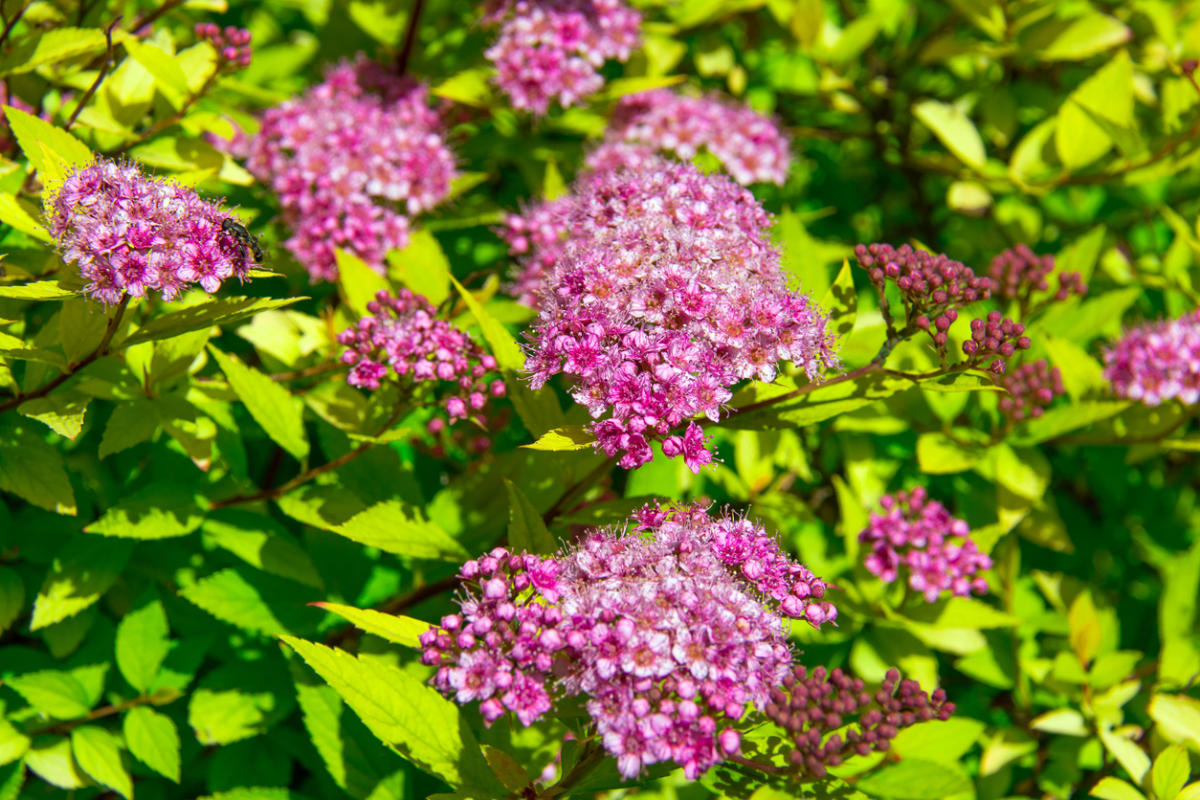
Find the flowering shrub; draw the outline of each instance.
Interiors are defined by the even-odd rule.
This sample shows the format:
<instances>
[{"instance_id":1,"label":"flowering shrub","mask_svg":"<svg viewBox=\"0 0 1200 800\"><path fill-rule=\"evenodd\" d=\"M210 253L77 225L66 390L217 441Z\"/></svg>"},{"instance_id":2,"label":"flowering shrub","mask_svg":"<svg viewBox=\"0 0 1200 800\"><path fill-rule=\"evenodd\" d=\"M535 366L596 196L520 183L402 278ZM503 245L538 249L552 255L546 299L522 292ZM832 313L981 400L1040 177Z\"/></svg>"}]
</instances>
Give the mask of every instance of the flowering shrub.
<instances>
[{"instance_id":1,"label":"flowering shrub","mask_svg":"<svg viewBox=\"0 0 1200 800\"><path fill-rule=\"evenodd\" d=\"M1200 7L1184 3L902 3L818 0L490 0L486 2L64 0L0 5L0 800L400 800L404 798L763 797L1195 799L1200 733L1200 513L1200 321L1197 262Z\"/></svg>"}]
</instances>

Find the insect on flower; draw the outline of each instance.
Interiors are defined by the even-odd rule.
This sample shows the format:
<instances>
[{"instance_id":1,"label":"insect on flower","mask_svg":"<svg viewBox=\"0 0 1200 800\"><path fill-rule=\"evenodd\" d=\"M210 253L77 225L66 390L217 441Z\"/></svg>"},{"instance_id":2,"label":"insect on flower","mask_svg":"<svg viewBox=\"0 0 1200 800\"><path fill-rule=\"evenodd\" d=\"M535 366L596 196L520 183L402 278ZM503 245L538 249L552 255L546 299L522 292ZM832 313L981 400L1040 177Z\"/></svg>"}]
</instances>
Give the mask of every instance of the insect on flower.
<instances>
[{"instance_id":1,"label":"insect on flower","mask_svg":"<svg viewBox=\"0 0 1200 800\"><path fill-rule=\"evenodd\" d=\"M228 217L223 220L221 227L222 233L234 239L239 243L245 246L253 255L253 262L262 263L266 258L255 236L248 231L242 224L232 217Z\"/></svg>"}]
</instances>

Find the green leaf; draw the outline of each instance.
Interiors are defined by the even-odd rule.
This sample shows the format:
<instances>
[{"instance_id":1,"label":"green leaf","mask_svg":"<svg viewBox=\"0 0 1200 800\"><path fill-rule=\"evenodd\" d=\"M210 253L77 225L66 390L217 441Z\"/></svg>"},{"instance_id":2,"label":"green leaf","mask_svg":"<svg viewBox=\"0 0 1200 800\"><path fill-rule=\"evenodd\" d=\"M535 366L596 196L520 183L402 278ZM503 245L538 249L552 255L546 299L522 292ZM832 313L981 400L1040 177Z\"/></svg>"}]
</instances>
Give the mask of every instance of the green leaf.
<instances>
[{"instance_id":1,"label":"green leaf","mask_svg":"<svg viewBox=\"0 0 1200 800\"><path fill-rule=\"evenodd\" d=\"M80 768L72 755L70 739L65 738L57 738L35 745L25 756L25 763L33 773L52 785L64 790L75 790L91 784L91 780Z\"/></svg>"},{"instance_id":2,"label":"green leaf","mask_svg":"<svg viewBox=\"0 0 1200 800\"><path fill-rule=\"evenodd\" d=\"M118 542L97 538L76 536L55 558L35 601L31 629L36 631L81 612L99 600L116 581L132 553L133 545L128 542Z\"/></svg>"},{"instance_id":3,"label":"green leaf","mask_svg":"<svg viewBox=\"0 0 1200 800\"><path fill-rule=\"evenodd\" d=\"M1003 612L978 599L956 596L931 604L925 604L906 612L906 617L914 621L940 629L983 629L1015 626L1020 624L1020 618Z\"/></svg>"},{"instance_id":4,"label":"green leaf","mask_svg":"<svg viewBox=\"0 0 1200 800\"><path fill-rule=\"evenodd\" d=\"M921 434L917 440L916 451L918 464L922 472L929 474L951 474L966 471L988 456L987 447L966 445L953 440L944 433L931 432Z\"/></svg>"},{"instance_id":5,"label":"green leaf","mask_svg":"<svg viewBox=\"0 0 1200 800\"><path fill-rule=\"evenodd\" d=\"M65 672L47 670L16 675L6 680L6 685L15 691L32 706L40 712L54 719L72 719L82 717L88 713L92 705L87 689L73 676Z\"/></svg>"},{"instance_id":6,"label":"green leaf","mask_svg":"<svg viewBox=\"0 0 1200 800\"><path fill-rule=\"evenodd\" d=\"M286 678L286 672L273 667L272 660L250 664L231 661L207 675L190 696L187 719L201 745L224 745L262 734L273 723L284 718L293 709L292 694Z\"/></svg>"},{"instance_id":7,"label":"green leaf","mask_svg":"<svg viewBox=\"0 0 1200 800\"><path fill-rule=\"evenodd\" d=\"M139 397L117 404L106 425L98 450L98 457L102 459L151 439L159 428L159 419L153 404L148 400Z\"/></svg>"},{"instance_id":8,"label":"green leaf","mask_svg":"<svg viewBox=\"0 0 1200 800\"><path fill-rule=\"evenodd\" d=\"M461 71L431 89L431 94L437 97L445 98L464 105L482 108L490 107L494 101L494 93L488 80L489 70L482 68L476 68Z\"/></svg>"},{"instance_id":9,"label":"green leaf","mask_svg":"<svg viewBox=\"0 0 1200 800\"><path fill-rule=\"evenodd\" d=\"M854 289L852 272L848 260L844 260L833 284L825 295L820 304L821 308L830 311L830 329L840 337L846 337L853 330L857 315L857 294Z\"/></svg>"},{"instance_id":10,"label":"green leaf","mask_svg":"<svg viewBox=\"0 0 1200 800\"><path fill-rule=\"evenodd\" d=\"M1096 12L1091 12L1068 19L1052 19L1032 27L1025 36L1021 47L1043 61L1076 61L1085 59L1130 40L1133 32L1117 18Z\"/></svg>"},{"instance_id":11,"label":"green leaf","mask_svg":"<svg viewBox=\"0 0 1200 800\"><path fill-rule=\"evenodd\" d=\"M1038 715L1029 725L1034 730L1076 737L1087 737L1091 733L1086 720L1080 712L1072 708L1061 708Z\"/></svg>"},{"instance_id":12,"label":"green leaf","mask_svg":"<svg viewBox=\"0 0 1200 800\"><path fill-rule=\"evenodd\" d=\"M986 163L986 152L982 138L971 119L958 107L934 100L923 100L914 105L913 114L934 133L951 152L968 166L979 169Z\"/></svg>"},{"instance_id":13,"label":"green leaf","mask_svg":"<svg viewBox=\"0 0 1200 800\"><path fill-rule=\"evenodd\" d=\"M317 588L323 588L323 582L309 555L291 536L284 527L266 515L238 509L221 509L208 518L202 526L202 532L218 546L227 550L258 569Z\"/></svg>"},{"instance_id":14,"label":"green leaf","mask_svg":"<svg viewBox=\"0 0 1200 800\"><path fill-rule=\"evenodd\" d=\"M541 554L549 554L558 550L558 543L547 527L541 515L520 489L507 478L503 478L509 501L509 513L508 542L514 552L525 552Z\"/></svg>"},{"instance_id":15,"label":"green leaf","mask_svg":"<svg viewBox=\"0 0 1200 800\"><path fill-rule=\"evenodd\" d=\"M199 496L192 490L178 483L155 483L127 495L110 508L97 520L84 527L85 532L110 537L137 539L160 539L187 535L198 529L204 518L204 511L199 504Z\"/></svg>"},{"instance_id":16,"label":"green leaf","mask_svg":"<svg viewBox=\"0 0 1200 800\"><path fill-rule=\"evenodd\" d=\"M134 37L127 37L122 43L129 55L146 69L154 78L157 88L173 107L178 110L182 107L189 94L187 78L175 57L151 43L145 43Z\"/></svg>"},{"instance_id":17,"label":"green leaf","mask_svg":"<svg viewBox=\"0 0 1200 800\"><path fill-rule=\"evenodd\" d=\"M620 78L607 82L604 89L595 95L594 99L602 101L610 101L641 92L678 85L687 78L682 75L646 75Z\"/></svg>"},{"instance_id":18,"label":"green leaf","mask_svg":"<svg viewBox=\"0 0 1200 800\"><path fill-rule=\"evenodd\" d=\"M96 782L117 792L128 800L133 796L132 778L122 762L120 750L114 736L105 729L94 725L82 725L71 730L72 751L79 766Z\"/></svg>"},{"instance_id":19,"label":"green leaf","mask_svg":"<svg viewBox=\"0 0 1200 800\"><path fill-rule=\"evenodd\" d=\"M1104 800L1146 800L1145 796L1133 786L1127 782L1118 778L1107 776L1099 781L1089 792L1089 796L1100 798Z\"/></svg>"},{"instance_id":20,"label":"green leaf","mask_svg":"<svg viewBox=\"0 0 1200 800\"><path fill-rule=\"evenodd\" d=\"M447 273L450 280L474 316L501 370L519 372L524 368L525 355L508 330L485 310L475 297L462 286L453 275Z\"/></svg>"},{"instance_id":21,"label":"green leaf","mask_svg":"<svg viewBox=\"0 0 1200 800\"><path fill-rule=\"evenodd\" d=\"M548 451L571 451L593 448L595 441L594 434L584 425L568 425L550 430L545 433L534 443L520 446L526 449Z\"/></svg>"},{"instance_id":22,"label":"green leaf","mask_svg":"<svg viewBox=\"0 0 1200 800\"><path fill-rule=\"evenodd\" d=\"M34 215L37 211L25 201L8 192L2 192L0 196L0 221L34 238L47 243L53 242L53 239L45 227ZM53 283L48 281L44 283Z\"/></svg>"},{"instance_id":23,"label":"green leaf","mask_svg":"<svg viewBox=\"0 0 1200 800\"><path fill-rule=\"evenodd\" d=\"M1155 759L1151 772L1151 782L1155 798L1174 798L1183 788L1187 782L1191 771L1188 754L1185 748L1180 745L1173 745L1163 750Z\"/></svg>"},{"instance_id":24,"label":"green leaf","mask_svg":"<svg viewBox=\"0 0 1200 800\"><path fill-rule=\"evenodd\" d=\"M259 589L250 582L236 569L224 569L180 590L179 595L221 620L246 630L276 636L287 633L289 629L277 616L263 597Z\"/></svg>"},{"instance_id":25,"label":"green leaf","mask_svg":"<svg viewBox=\"0 0 1200 800\"><path fill-rule=\"evenodd\" d=\"M58 182L75 167L84 166L92 162L93 156L90 150L79 140L66 131L7 104L4 111L13 134L32 167L42 173L45 181ZM46 191L44 203L48 202L53 194Z\"/></svg>"},{"instance_id":26,"label":"green leaf","mask_svg":"<svg viewBox=\"0 0 1200 800\"><path fill-rule=\"evenodd\" d=\"M107 48L105 35L99 30L71 27L62 27L48 30L36 30L22 39L4 59L0 60L0 77L30 72L44 66L102 52Z\"/></svg>"},{"instance_id":27,"label":"green leaf","mask_svg":"<svg viewBox=\"0 0 1200 800\"><path fill-rule=\"evenodd\" d=\"M483 796L500 796L504 791L496 782L480 752L479 746L456 706L407 672L380 661L357 658L345 652L285 635L282 640L300 655L309 666L338 692L350 707L379 739L422 768L460 789L477 788L491 793Z\"/></svg>"},{"instance_id":28,"label":"green leaf","mask_svg":"<svg viewBox=\"0 0 1200 800\"><path fill-rule=\"evenodd\" d=\"M126 348L143 342L169 339L190 332L209 328L215 325L228 325L264 311L281 308L308 299L307 297L265 298L235 297L217 300L212 300L157 316L126 339L118 344L118 348Z\"/></svg>"},{"instance_id":29,"label":"green leaf","mask_svg":"<svg viewBox=\"0 0 1200 800\"><path fill-rule=\"evenodd\" d=\"M1104 225L1099 225L1071 242L1057 255L1055 263L1055 273L1079 273L1085 282L1090 281L1103 248L1107 230Z\"/></svg>"},{"instance_id":30,"label":"green leaf","mask_svg":"<svg viewBox=\"0 0 1200 800\"><path fill-rule=\"evenodd\" d=\"M25 598L25 591L24 584L17 572L11 568L0 566L0 633L4 632L16 619L22 610Z\"/></svg>"},{"instance_id":31,"label":"green leaf","mask_svg":"<svg viewBox=\"0 0 1200 800\"><path fill-rule=\"evenodd\" d=\"M304 461L309 454L309 445L303 423L303 402L289 393L285 388L262 373L244 365L240 361L211 346L210 350L228 379L231 387L255 420L267 433L270 438L299 460Z\"/></svg>"},{"instance_id":32,"label":"green leaf","mask_svg":"<svg viewBox=\"0 0 1200 800\"><path fill-rule=\"evenodd\" d=\"M398 500L390 500L371 506L352 517L342 525L332 528L333 531L354 541L392 553L419 558L459 561L465 560L469 555L458 542L437 524L424 518L420 513Z\"/></svg>"},{"instance_id":33,"label":"green leaf","mask_svg":"<svg viewBox=\"0 0 1200 800\"><path fill-rule=\"evenodd\" d=\"M141 604L125 614L117 626L115 642L115 655L118 668L129 684L143 694L151 687L170 648L169 630L165 610L156 595L150 594L143 598Z\"/></svg>"},{"instance_id":34,"label":"green leaf","mask_svg":"<svg viewBox=\"0 0 1200 800\"><path fill-rule=\"evenodd\" d=\"M35 505L62 514L73 515L77 512L74 493L67 474L62 454L41 438L22 428L0 428L0 490L13 493Z\"/></svg>"},{"instance_id":35,"label":"green leaf","mask_svg":"<svg viewBox=\"0 0 1200 800\"><path fill-rule=\"evenodd\" d=\"M413 649L420 649L418 637L432 626L426 622L405 616L399 616L369 609L362 609L330 602L318 602L313 605L343 618L362 630L366 632Z\"/></svg>"},{"instance_id":36,"label":"green leaf","mask_svg":"<svg viewBox=\"0 0 1200 800\"><path fill-rule=\"evenodd\" d=\"M510 370L503 372L507 395L517 411L522 422L532 435L539 436L550 430L565 428L566 417L553 390L545 388L538 391L531 390L524 378Z\"/></svg>"},{"instance_id":37,"label":"green leaf","mask_svg":"<svg viewBox=\"0 0 1200 800\"><path fill-rule=\"evenodd\" d=\"M915 758L940 763L954 764L972 748L986 727L983 722L965 717L954 717L945 721L933 720L921 722L901 730L899 734L891 743L891 750L904 759Z\"/></svg>"},{"instance_id":38,"label":"green leaf","mask_svg":"<svg viewBox=\"0 0 1200 800\"><path fill-rule=\"evenodd\" d=\"M130 709L123 718L123 731L127 747L132 755L152 770L176 783L180 782L180 738L174 722L168 716L143 705Z\"/></svg>"},{"instance_id":39,"label":"green leaf","mask_svg":"<svg viewBox=\"0 0 1200 800\"><path fill-rule=\"evenodd\" d=\"M1158 724L1161 733L1169 742L1185 744L1191 750L1200 750L1200 701L1187 695L1155 694L1150 701L1147 711L1153 720Z\"/></svg>"},{"instance_id":40,"label":"green leaf","mask_svg":"<svg viewBox=\"0 0 1200 800\"><path fill-rule=\"evenodd\" d=\"M0 718L0 768L17 761L19 767L24 768L18 761L29 749L32 740L5 719ZM4 797L4 778L0 777L0 799ZM4 773L0 771L0 776Z\"/></svg>"},{"instance_id":41,"label":"green leaf","mask_svg":"<svg viewBox=\"0 0 1200 800\"><path fill-rule=\"evenodd\" d=\"M1091 401L1049 409L1039 418L1023 425L1012 438L1013 445L1030 446L1045 442L1098 421L1110 418L1130 408L1132 404L1126 401Z\"/></svg>"},{"instance_id":42,"label":"green leaf","mask_svg":"<svg viewBox=\"0 0 1200 800\"><path fill-rule=\"evenodd\" d=\"M1151 766L1149 757L1139 745L1126 736L1121 735L1106 727L1101 727L1098 732L1099 737L1105 748L1136 781L1140 784Z\"/></svg>"},{"instance_id":43,"label":"green leaf","mask_svg":"<svg viewBox=\"0 0 1200 800\"><path fill-rule=\"evenodd\" d=\"M425 297L432 305L439 306L450 294L450 263L434 235L426 229L420 229L411 234L409 244L403 249L389 252L387 259L390 266L389 275L412 291Z\"/></svg>"},{"instance_id":44,"label":"green leaf","mask_svg":"<svg viewBox=\"0 0 1200 800\"><path fill-rule=\"evenodd\" d=\"M69 391L58 391L46 397L26 401L18 407L18 412L22 415L46 424L52 431L72 441L77 438L83 428L87 408L91 400L89 396Z\"/></svg>"},{"instance_id":45,"label":"green leaf","mask_svg":"<svg viewBox=\"0 0 1200 800\"><path fill-rule=\"evenodd\" d=\"M351 252L338 248L335 252L336 261L338 268L338 287L344 299L359 317L369 316L368 303L374 300L380 290L390 291L391 287L385 277L366 263L363 259Z\"/></svg>"},{"instance_id":46,"label":"green leaf","mask_svg":"<svg viewBox=\"0 0 1200 800\"><path fill-rule=\"evenodd\" d=\"M854 786L859 790L881 798L896 798L900 800L940 800L971 790L972 785L968 776L957 766L919 759L909 758L895 765L887 766L861 777Z\"/></svg>"}]
</instances>

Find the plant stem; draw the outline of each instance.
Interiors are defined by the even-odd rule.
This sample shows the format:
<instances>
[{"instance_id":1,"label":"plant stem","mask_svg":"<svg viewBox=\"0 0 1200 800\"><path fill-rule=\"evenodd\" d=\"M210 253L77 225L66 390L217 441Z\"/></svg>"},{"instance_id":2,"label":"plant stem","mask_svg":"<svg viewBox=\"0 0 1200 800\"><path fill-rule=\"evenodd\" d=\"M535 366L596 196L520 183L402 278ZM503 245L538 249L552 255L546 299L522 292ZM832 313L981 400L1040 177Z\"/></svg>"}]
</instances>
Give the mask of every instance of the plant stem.
<instances>
[{"instance_id":1,"label":"plant stem","mask_svg":"<svg viewBox=\"0 0 1200 800\"><path fill-rule=\"evenodd\" d=\"M411 12L407 21L404 41L396 62L396 74L402 76L406 73L412 53L414 48L419 21L424 5L424 0L414 0Z\"/></svg>"},{"instance_id":2,"label":"plant stem","mask_svg":"<svg viewBox=\"0 0 1200 800\"><path fill-rule=\"evenodd\" d=\"M144 695L119 703L101 707L93 710L84 716L73 720L57 721L35 729L29 732L29 736L34 736L52 733L65 733L82 724L124 712L136 707L151 704L157 706L169 704L182 696L177 690L161 690L152 695Z\"/></svg>"},{"instance_id":3,"label":"plant stem","mask_svg":"<svg viewBox=\"0 0 1200 800\"><path fill-rule=\"evenodd\" d=\"M182 4L185 0L167 0L162 5L139 18L132 25L130 31L136 36L138 31L154 22L160 17L175 7Z\"/></svg>"},{"instance_id":4,"label":"plant stem","mask_svg":"<svg viewBox=\"0 0 1200 800\"><path fill-rule=\"evenodd\" d=\"M114 314L109 320L102 338L97 347L79 361L68 364L65 370L59 375L39 388L28 393L17 393L14 397L0 403L0 413L16 407L29 400L43 397L65 382L77 372L110 352L111 344L129 302L129 296L125 294L120 301Z\"/></svg>"},{"instance_id":5,"label":"plant stem","mask_svg":"<svg viewBox=\"0 0 1200 800\"><path fill-rule=\"evenodd\" d=\"M33 4L33 0L29 0L29 2L24 3L16 12L11 20L9 20L3 31L0 34L0 45L2 45L8 38L12 30L28 9Z\"/></svg>"},{"instance_id":6,"label":"plant stem","mask_svg":"<svg viewBox=\"0 0 1200 800\"><path fill-rule=\"evenodd\" d=\"M112 32L121 19L119 14L105 30L107 44L105 58L95 79L86 92L77 103L71 115L65 123L64 129L69 131L76 121L82 110L94 94L108 73L113 63L113 51Z\"/></svg>"},{"instance_id":7,"label":"plant stem","mask_svg":"<svg viewBox=\"0 0 1200 800\"><path fill-rule=\"evenodd\" d=\"M593 741L588 741L579 760L569 773L559 780L557 784L547 789L545 796L556 797L569 794L572 787L578 784L597 766L602 762L605 756L604 751Z\"/></svg>"},{"instance_id":8,"label":"plant stem","mask_svg":"<svg viewBox=\"0 0 1200 800\"><path fill-rule=\"evenodd\" d=\"M543 522L547 525L567 509L568 504L589 488L604 475L610 471L616 462L616 458L608 458L583 477L567 488L554 504L543 515Z\"/></svg>"}]
</instances>

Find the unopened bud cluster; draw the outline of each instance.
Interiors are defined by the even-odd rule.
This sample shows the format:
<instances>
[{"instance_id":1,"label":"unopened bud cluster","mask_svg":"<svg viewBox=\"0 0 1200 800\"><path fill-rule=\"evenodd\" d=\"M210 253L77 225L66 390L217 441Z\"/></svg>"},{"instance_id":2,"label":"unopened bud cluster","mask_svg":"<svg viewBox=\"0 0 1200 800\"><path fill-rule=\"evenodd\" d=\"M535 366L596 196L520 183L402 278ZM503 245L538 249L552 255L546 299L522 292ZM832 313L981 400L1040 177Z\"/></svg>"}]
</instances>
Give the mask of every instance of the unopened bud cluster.
<instances>
[{"instance_id":1,"label":"unopened bud cluster","mask_svg":"<svg viewBox=\"0 0 1200 800\"><path fill-rule=\"evenodd\" d=\"M929 500L926 490L918 486L909 492L903 491L881 498L884 514L871 514L867 528L860 533L859 540L871 548L864 558L864 567L886 583L895 582L902 566L907 570L909 587L923 593L927 602L934 603L945 590L957 596L967 596L972 592L982 594L988 589L986 580L978 573L993 566L990 557L980 551L971 539L967 523L951 516L940 502Z\"/></svg>"},{"instance_id":2,"label":"unopened bud cluster","mask_svg":"<svg viewBox=\"0 0 1200 800\"><path fill-rule=\"evenodd\" d=\"M351 386L377 390L390 369L401 379L415 383L437 380L445 391L444 406L451 423L460 419L481 414L489 398L505 395L505 384L500 380L486 377L497 368L495 359L484 351L465 333L448 322L436 318L436 309L423 297L403 288L396 296L382 289L368 305L371 316L360 319L357 325L341 333L337 339L346 349L341 362L351 366L348 377Z\"/></svg>"},{"instance_id":3,"label":"unopened bud cluster","mask_svg":"<svg viewBox=\"0 0 1200 800\"><path fill-rule=\"evenodd\" d=\"M377 271L382 272L387 251L408 245L411 217L433 207L446 198L456 172L453 155L447 147L439 115L428 106L425 86L395 77L379 65L360 58L356 63L343 62L329 71L324 82L264 114L260 131L250 143L246 168L275 191L283 207L283 217L295 233L284 243L315 280L337 280L336 250L340 248L355 254Z\"/></svg>"},{"instance_id":4,"label":"unopened bud cluster","mask_svg":"<svg viewBox=\"0 0 1200 800\"><path fill-rule=\"evenodd\" d=\"M1054 398L1065 393L1060 370L1056 367L1050 367L1046 360L1042 359L1033 363L1025 364L1010 372L1002 379L1001 385L1009 394L999 399L999 409L1002 415L1012 423L1041 417Z\"/></svg>"},{"instance_id":5,"label":"unopened bud cluster","mask_svg":"<svg viewBox=\"0 0 1200 800\"><path fill-rule=\"evenodd\" d=\"M1175 398L1188 405L1200 403L1200 310L1194 310L1177 319L1144 324L1129 330L1124 337L1104 352L1104 377L1111 382L1115 394L1119 397L1139 401L1148 406L1155 406Z\"/></svg>"},{"instance_id":6,"label":"unopened bud cluster","mask_svg":"<svg viewBox=\"0 0 1200 800\"><path fill-rule=\"evenodd\" d=\"M948 309L959 308L990 296L993 284L990 278L976 275L971 268L942 254L935 255L925 251L915 250L907 244L895 248L887 244L876 243L868 245L856 245L854 252L859 264L866 270L872 283L882 291L888 281L898 286L911 318L923 315L933 320Z\"/></svg>"},{"instance_id":7,"label":"unopened bud cluster","mask_svg":"<svg viewBox=\"0 0 1200 800\"><path fill-rule=\"evenodd\" d=\"M1024 307L1028 307L1034 293L1051 291L1048 278L1053 271L1055 260L1053 255L1037 255L1026 245L1021 244L1002 252L992 260L989 270L989 274L994 284L994 291L998 296L1019 301ZM1085 295L1088 290L1079 273L1062 273L1058 276L1058 284L1052 296L1053 300L1061 301L1072 295Z\"/></svg>"},{"instance_id":8,"label":"unopened bud cluster","mask_svg":"<svg viewBox=\"0 0 1200 800\"><path fill-rule=\"evenodd\" d=\"M214 23L197 23L194 29L197 38L210 43L216 51L218 59L218 70L236 70L249 66L252 60L251 34L249 30L228 26L223 29Z\"/></svg>"},{"instance_id":9,"label":"unopened bud cluster","mask_svg":"<svg viewBox=\"0 0 1200 800\"><path fill-rule=\"evenodd\" d=\"M774 723L787 732L793 747L788 759L806 776L819 779L826 776L828 767L837 767L848 757L886 751L901 729L929 720L947 720L954 711L954 704L947 702L944 690L936 689L930 697L914 680L901 680L897 669L889 669L881 686L872 693L861 679L852 678L839 669L829 672L818 666L810 675L805 666L796 666L784 678L781 685L772 689L765 713Z\"/></svg>"},{"instance_id":10,"label":"unopened bud cluster","mask_svg":"<svg viewBox=\"0 0 1200 800\"><path fill-rule=\"evenodd\" d=\"M777 122L742 104L715 94L699 97L681 95L666 89L657 89L629 95L621 99L611 118L604 143L589 156L587 164L593 169L611 169L619 165L637 166L647 152L666 151L684 160L691 160L702 150L706 150L718 159L727 173L744 186L760 181L782 185L786 180L790 161L788 140Z\"/></svg>"},{"instance_id":11,"label":"unopened bud cluster","mask_svg":"<svg viewBox=\"0 0 1200 800\"><path fill-rule=\"evenodd\" d=\"M1024 333L1024 326L1005 317L998 311L992 311L984 318L971 320L971 338L962 344L963 351L971 364L979 364L988 359L993 359L987 367L994 374L1003 374L1006 367L1006 360L1014 355L1016 351L1028 349L1031 345L1031 341Z\"/></svg>"},{"instance_id":12,"label":"unopened bud cluster","mask_svg":"<svg viewBox=\"0 0 1200 800\"><path fill-rule=\"evenodd\" d=\"M209 293L216 292L223 281L233 276L244 281L252 268L246 244L222 229L229 214L181 185L151 179L136 164L99 160L70 174L54 192L49 211L49 228L65 263L76 265L86 283L83 293L104 303L113 305L126 296L138 298L157 290L165 300L172 300L194 284Z\"/></svg>"},{"instance_id":13,"label":"unopened bud cluster","mask_svg":"<svg viewBox=\"0 0 1200 800\"><path fill-rule=\"evenodd\" d=\"M553 102L566 109L602 88L605 79L598 71L608 59L626 61L640 38L641 14L620 0L494 0L488 4L484 19L485 24L499 25L498 37L485 54L497 69L496 85L507 94L513 107L540 115L545 114Z\"/></svg>"},{"instance_id":14,"label":"unopened bud cluster","mask_svg":"<svg viewBox=\"0 0 1200 800\"><path fill-rule=\"evenodd\" d=\"M822 599L824 583L782 554L775 539L747 520L727 515L713 519L698 505L667 512L652 506L635 515L640 531L592 530L576 548L548 558L513 554L501 547L461 568L461 609L421 636L424 663L439 667L432 684L462 704L475 702L488 725L509 711L524 725L532 724L567 697L581 696L605 749L616 758L621 775L631 779L652 763L672 761L692 780L740 749L740 735L734 726L751 707L763 708L771 690L790 670L792 656L781 616L802 616L816 627L837 617L834 607Z\"/></svg>"}]
</instances>

